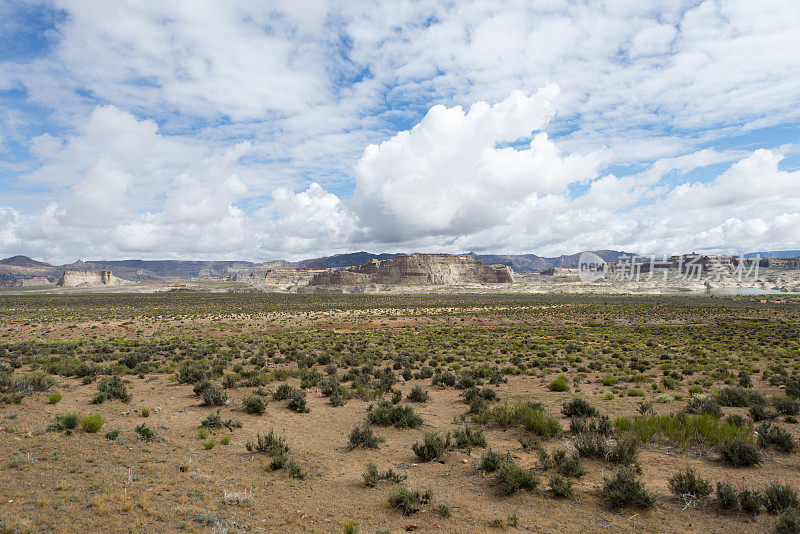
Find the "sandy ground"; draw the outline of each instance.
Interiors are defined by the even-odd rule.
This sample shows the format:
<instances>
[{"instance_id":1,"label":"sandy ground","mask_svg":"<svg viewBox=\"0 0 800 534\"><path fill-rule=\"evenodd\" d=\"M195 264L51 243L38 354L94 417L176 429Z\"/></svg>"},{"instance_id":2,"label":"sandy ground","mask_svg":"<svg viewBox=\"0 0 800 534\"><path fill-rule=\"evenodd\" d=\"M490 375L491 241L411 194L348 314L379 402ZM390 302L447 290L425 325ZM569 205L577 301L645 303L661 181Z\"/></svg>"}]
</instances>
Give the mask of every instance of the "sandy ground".
<instances>
[{"instance_id":1,"label":"sandy ground","mask_svg":"<svg viewBox=\"0 0 800 534\"><path fill-rule=\"evenodd\" d=\"M410 448L428 430L446 431L458 428L453 419L467 410L456 390L430 388L429 381L412 381L401 386L406 393L417 382L431 392L431 401L417 408L426 425L419 429L378 428L386 440L379 450L346 449L349 430L364 418L368 403L355 399L338 408L316 393L309 395L310 414L292 413L280 402L271 402L264 415L249 415L238 409L244 391L229 392L230 404L221 410L222 419L240 419L244 428L233 430L231 443L204 450L196 427L213 410L199 405L189 386L177 385L160 377L153 379L132 379L132 403L108 402L96 407L87 404L95 386L82 386L78 380L62 380L57 389L65 394L58 406L47 405L46 394L37 394L20 405L0 408L0 424L4 437L0 445L0 456L22 458L22 466L0 470L4 515L46 531L163 531L177 529L201 531L225 525L262 531L274 530L335 532L347 521L356 520L364 531L483 531L488 528L511 529L507 519L515 513L522 531L567 532L607 531L714 532L762 532L773 519L763 516L755 521L742 517L721 515L702 508L682 510L684 504L669 496L667 478L687 464L709 479L761 486L776 479L798 486L798 466L795 456L773 455L758 469L732 469L668 447L648 446L641 454L644 481L661 498L654 510L612 512L598 498L597 491L611 467L599 461L585 460L588 474L576 482L576 497L560 501L535 490L502 497L491 476L478 471L481 449L448 452L443 461L420 464ZM437 499L451 507L452 517L444 518L429 510L407 517L391 509L386 499L393 486L385 483L374 489L365 488L360 478L369 460L407 475L409 486L431 488ZM310 473L305 480L290 479L285 472L268 472L268 457L246 452L244 442L271 428L285 436L291 447L291 456ZM122 434L115 442L78 431L70 436L44 431L57 412L100 413L107 421L105 428L119 428ZM498 389L502 398L533 396L556 414L566 395L549 392L537 377L515 377ZM520 430L487 430L488 443L494 450L510 452L520 465L537 467L537 455L523 451L518 441ZM635 413L635 401L627 397L598 405L604 412L620 415ZM243 507L225 504L225 491L252 491L252 503ZM132 429L143 422L157 431L157 441L141 443ZM569 446L566 439L547 442L548 450ZM154 411L146 420L138 411L146 405ZM216 440L228 431L217 431Z\"/></svg>"},{"instance_id":2,"label":"sandy ground","mask_svg":"<svg viewBox=\"0 0 800 534\"><path fill-rule=\"evenodd\" d=\"M226 389L230 402L219 411L223 419L240 419L243 428L215 432L215 448L206 451L197 433L199 423L216 409L201 406L190 385L179 385L167 375L126 376L132 399L127 405L116 401L90 405L97 384L83 385L78 378L58 378L54 389L64 394L57 406L48 404L47 393L34 393L18 405L0 405L0 514L4 527L53 532L281 531L340 532L345 521L357 521L362 532L473 532L498 531L568 532L761 532L771 529L775 516L750 517L721 514L705 505L687 506L670 495L666 480L681 467L690 466L706 478L759 488L776 480L800 487L798 456L765 451L765 461L757 468L737 469L724 466L711 454L648 443L641 451L642 478L659 499L653 509L612 511L597 494L612 466L596 460L583 460L588 473L575 482L575 497L556 500L544 487L503 497L493 475L479 472L481 450L448 452L440 462L420 463L410 448L429 430L443 433L463 426L459 418L468 410L455 388L439 389L426 380L399 381L404 397L415 384L430 392L431 401L415 407L424 420L422 429L374 428L386 441L378 450L346 449L350 429L364 420L369 403L355 398L336 408L313 387L308 392L309 414L288 411L285 402L270 401L263 416L244 413L240 400L254 388ZM545 324L578 324L588 319L572 311L565 318L557 315L563 304L532 304L525 312L507 317L501 305L457 308L341 310L175 318L141 317L135 319L31 322L23 319L0 325L3 340L82 339L122 337L232 335L291 330L354 331L391 328L528 325L535 331L537 318ZM433 489L436 501L417 514L406 517L388 505L388 496L397 486L384 482L372 490L363 485L361 476L369 461L404 474L410 487ZM501 400L536 399L568 429L569 421L560 415L561 404L572 394L550 392L545 385L553 377L509 376L509 382L496 387ZM309 473L305 480L292 479L285 471L269 472L267 456L246 452L245 442L270 429L285 437L291 448L290 456ZM589 373L580 393L611 418L635 414L638 398L624 396L604 401L598 373ZM524 451L520 445L521 429L486 428L490 448L511 455L521 466L539 468L537 454ZM73 411L83 415L99 412L107 422L99 434L46 432L55 415ZM770 315L766 299L759 307L731 313L739 320ZM144 422L157 433L155 442L141 442L133 429ZM544 442L549 450L572 447L568 436ZM247 492L247 502L238 506L225 496L233 492ZM672 413L682 406L677 402L654 406L657 412ZM773 395L781 391L755 378L757 388ZM451 517L442 517L434 508L441 503L450 507ZM103 439L109 429L120 429L117 441ZM229 445L219 443L224 434L232 435ZM799 425L786 425L797 439ZM745 409L726 408L725 413L745 413ZM140 414L145 406L153 411L147 419ZM667 315L659 315L651 322L665 322Z\"/></svg>"}]
</instances>

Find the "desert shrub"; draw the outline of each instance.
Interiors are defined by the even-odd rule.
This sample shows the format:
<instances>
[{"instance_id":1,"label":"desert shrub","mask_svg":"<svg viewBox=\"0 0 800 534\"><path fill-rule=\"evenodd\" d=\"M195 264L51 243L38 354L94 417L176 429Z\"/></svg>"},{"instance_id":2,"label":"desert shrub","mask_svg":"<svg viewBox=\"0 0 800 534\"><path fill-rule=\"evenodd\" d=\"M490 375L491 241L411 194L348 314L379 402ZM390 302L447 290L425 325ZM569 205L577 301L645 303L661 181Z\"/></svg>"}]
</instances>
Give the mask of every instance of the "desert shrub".
<instances>
[{"instance_id":1,"label":"desert shrub","mask_svg":"<svg viewBox=\"0 0 800 534\"><path fill-rule=\"evenodd\" d=\"M612 507L616 509L625 507L640 508L650 508L655 502L655 497L648 492L642 482L638 480L636 470L628 466L624 466L619 468L613 477L604 477L604 483L600 492L602 497L607 500Z\"/></svg>"},{"instance_id":2,"label":"desert shrub","mask_svg":"<svg viewBox=\"0 0 800 534\"><path fill-rule=\"evenodd\" d=\"M54 423L48 427L49 430L56 431L70 432L76 428L80 422L79 416L75 413L69 413L55 416Z\"/></svg>"},{"instance_id":3,"label":"desert shrub","mask_svg":"<svg viewBox=\"0 0 800 534\"><path fill-rule=\"evenodd\" d=\"M482 398L476 395L470 402L469 413L474 415L481 413L487 409L487 405L486 401Z\"/></svg>"},{"instance_id":4,"label":"desert shrub","mask_svg":"<svg viewBox=\"0 0 800 534\"><path fill-rule=\"evenodd\" d=\"M638 451L638 442L630 437L622 436L617 439L606 452L606 461L616 464L625 465L638 465L637 461Z\"/></svg>"},{"instance_id":5,"label":"desert shrub","mask_svg":"<svg viewBox=\"0 0 800 534\"><path fill-rule=\"evenodd\" d=\"M288 399L288 408L299 413L307 413L310 411L307 405L306 396L305 391L298 390L294 390L290 395Z\"/></svg>"},{"instance_id":6,"label":"desert shrub","mask_svg":"<svg viewBox=\"0 0 800 534\"><path fill-rule=\"evenodd\" d=\"M114 399L118 399L126 403L130 401L131 397L122 379L117 375L112 375L114 376L103 378L98 384L98 394L95 395L92 400L92 404L100 404L106 400Z\"/></svg>"},{"instance_id":7,"label":"desert shrub","mask_svg":"<svg viewBox=\"0 0 800 534\"><path fill-rule=\"evenodd\" d=\"M456 448L463 449L471 449L471 447L486 447L486 440L482 430L478 429L474 430L467 426L462 429L456 429L453 433L453 437Z\"/></svg>"},{"instance_id":8,"label":"desert shrub","mask_svg":"<svg viewBox=\"0 0 800 534\"><path fill-rule=\"evenodd\" d=\"M139 436L141 440L146 441L152 441L155 437L155 433L153 430L146 426L146 423L143 423L135 428L135 431Z\"/></svg>"},{"instance_id":9,"label":"desert shrub","mask_svg":"<svg viewBox=\"0 0 800 534\"><path fill-rule=\"evenodd\" d=\"M580 417L584 418L588 417L592 417L597 414L597 410L585 399L578 397L574 397L562 405L562 414L567 417Z\"/></svg>"},{"instance_id":10,"label":"desert shrub","mask_svg":"<svg viewBox=\"0 0 800 534\"><path fill-rule=\"evenodd\" d=\"M733 486L727 483L717 482L716 487L716 491L714 501L714 506L719 510L723 512L736 512L739 506L738 493Z\"/></svg>"},{"instance_id":11,"label":"desert shrub","mask_svg":"<svg viewBox=\"0 0 800 534\"><path fill-rule=\"evenodd\" d=\"M782 396L772 398L772 404L779 413L785 415L796 415L800 414L800 400L787 396Z\"/></svg>"},{"instance_id":12,"label":"desert shrub","mask_svg":"<svg viewBox=\"0 0 800 534\"><path fill-rule=\"evenodd\" d=\"M200 439L206 439L209 437L210 433L209 429L206 427L200 426L198 429L197 434Z\"/></svg>"},{"instance_id":13,"label":"desert shrub","mask_svg":"<svg viewBox=\"0 0 800 534\"><path fill-rule=\"evenodd\" d=\"M274 456L281 454L286 454L290 451L284 437L276 435L273 429L268 432L268 433L256 435L256 441L247 440L245 447L250 452L259 452Z\"/></svg>"},{"instance_id":14,"label":"desert shrub","mask_svg":"<svg viewBox=\"0 0 800 534\"><path fill-rule=\"evenodd\" d=\"M21 404L23 400L24 396L21 392L10 392L4 394L0 396L0 406L6 404Z\"/></svg>"},{"instance_id":15,"label":"desert shrub","mask_svg":"<svg viewBox=\"0 0 800 534\"><path fill-rule=\"evenodd\" d=\"M145 407L141 409L141 416L145 418L149 417L151 413L151 411L150 409Z\"/></svg>"},{"instance_id":16,"label":"desert shrub","mask_svg":"<svg viewBox=\"0 0 800 534\"><path fill-rule=\"evenodd\" d=\"M573 477L578 478L584 475L586 472L581 463L579 454L568 454L566 450L561 449L553 452L551 463L557 469L561 475L568 477ZM543 468L547 462L542 462Z\"/></svg>"},{"instance_id":17,"label":"desert shrub","mask_svg":"<svg viewBox=\"0 0 800 534\"><path fill-rule=\"evenodd\" d=\"M573 435L577 435L585 433L591 433L604 435L608 436L614 433L614 428L608 416L603 415L597 418L586 419L578 418L574 418L570 420L570 431Z\"/></svg>"},{"instance_id":18,"label":"desert shrub","mask_svg":"<svg viewBox=\"0 0 800 534\"><path fill-rule=\"evenodd\" d=\"M399 390L397 390L392 393L391 400L392 404L396 405L400 403L402 399L402 392Z\"/></svg>"},{"instance_id":19,"label":"desert shrub","mask_svg":"<svg viewBox=\"0 0 800 534\"><path fill-rule=\"evenodd\" d=\"M273 400L278 401L284 400L288 399L295 390L293 387L287 384L280 384L276 390L273 394Z\"/></svg>"},{"instance_id":20,"label":"desert shrub","mask_svg":"<svg viewBox=\"0 0 800 534\"><path fill-rule=\"evenodd\" d=\"M739 502L739 506L742 512L751 516L756 516L761 513L764 503L764 497L762 493L756 490L752 490L744 487L738 494Z\"/></svg>"},{"instance_id":21,"label":"desert shrub","mask_svg":"<svg viewBox=\"0 0 800 534\"><path fill-rule=\"evenodd\" d=\"M244 398L242 402L244 408L246 412L253 414L262 414L266 411L267 403L265 398L261 396L257 395L249 395Z\"/></svg>"},{"instance_id":22,"label":"desert shrub","mask_svg":"<svg viewBox=\"0 0 800 534\"><path fill-rule=\"evenodd\" d=\"M489 387L481 389L477 387L472 387L465 390L462 394L465 403L470 404L478 400L483 401L493 401L498 399L497 394L495 390Z\"/></svg>"},{"instance_id":23,"label":"desert shrub","mask_svg":"<svg viewBox=\"0 0 800 534\"><path fill-rule=\"evenodd\" d=\"M81 425L84 431L88 433L96 433L103 427L104 421L100 414L93 414L86 417L81 420Z\"/></svg>"},{"instance_id":24,"label":"desert shrub","mask_svg":"<svg viewBox=\"0 0 800 534\"><path fill-rule=\"evenodd\" d=\"M62 397L61 393L57 392L52 392L49 396L48 400L49 404L54 405L58 403L62 398Z\"/></svg>"},{"instance_id":25,"label":"desert shrub","mask_svg":"<svg viewBox=\"0 0 800 534\"><path fill-rule=\"evenodd\" d=\"M480 395L484 400L489 401L495 401L499 399L498 395L496 391L490 387L485 387L480 390ZM503 379L506 381L507 383L507 379Z\"/></svg>"},{"instance_id":26,"label":"desert shrub","mask_svg":"<svg viewBox=\"0 0 800 534\"><path fill-rule=\"evenodd\" d=\"M548 389L554 392L564 392L569 391L570 388L566 380L562 375L552 381L548 385Z\"/></svg>"},{"instance_id":27,"label":"desert shrub","mask_svg":"<svg viewBox=\"0 0 800 534\"><path fill-rule=\"evenodd\" d=\"M764 406L758 405L751 407L748 411L749 417L755 422L759 422L774 419L778 415L773 411Z\"/></svg>"},{"instance_id":28,"label":"desert shrub","mask_svg":"<svg viewBox=\"0 0 800 534\"><path fill-rule=\"evenodd\" d=\"M204 405L211 406L223 406L227 401L227 396L221 388L209 383L201 392L201 396Z\"/></svg>"},{"instance_id":29,"label":"desert shrub","mask_svg":"<svg viewBox=\"0 0 800 534\"><path fill-rule=\"evenodd\" d=\"M376 487L380 481L387 481L397 483L404 481L407 477L406 475L401 475L397 473L390 468L388 470L381 472L374 463L370 462L367 466L366 471L362 475L364 483L367 487Z\"/></svg>"},{"instance_id":30,"label":"desert shrub","mask_svg":"<svg viewBox=\"0 0 800 534\"><path fill-rule=\"evenodd\" d=\"M745 388L752 388L753 384L750 373L745 370L740 370L738 376L738 386Z\"/></svg>"},{"instance_id":31,"label":"desert shrub","mask_svg":"<svg viewBox=\"0 0 800 534\"><path fill-rule=\"evenodd\" d=\"M797 377L786 380L785 385L785 391L786 395L796 398L800 398L800 380Z\"/></svg>"},{"instance_id":32,"label":"desert shrub","mask_svg":"<svg viewBox=\"0 0 800 534\"><path fill-rule=\"evenodd\" d=\"M714 398L710 397L700 398L692 397L684 410L684 412L688 414L705 415L710 415L717 419L718 419L723 415L719 403Z\"/></svg>"},{"instance_id":33,"label":"desert shrub","mask_svg":"<svg viewBox=\"0 0 800 534\"><path fill-rule=\"evenodd\" d=\"M427 402L430 398L429 394L418 385L415 385L408 394L407 398L409 401L421 403Z\"/></svg>"},{"instance_id":34,"label":"desert shrub","mask_svg":"<svg viewBox=\"0 0 800 534\"><path fill-rule=\"evenodd\" d=\"M578 435L574 440L574 445L579 456L583 457L600 459L605 460L609 444L609 440L605 436L594 433L584 433Z\"/></svg>"},{"instance_id":35,"label":"desert shrub","mask_svg":"<svg viewBox=\"0 0 800 534\"><path fill-rule=\"evenodd\" d=\"M747 426L747 419L742 416L738 414L732 414L725 417L725 422L730 425L739 428Z\"/></svg>"},{"instance_id":36,"label":"desert shrub","mask_svg":"<svg viewBox=\"0 0 800 534\"><path fill-rule=\"evenodd\" d=\"M739 467L746 467L755 465L761 462L761 455L755 445L747 441L740 439L733 439L728 441L724 441L717 445L717 449L723 461L728 464Z\"/></svg>"},{"instance_id":37,"label":"desert shrub","mask_svg":"<svg viewBox=\"0 0 800 534\"><path fill-rule=\"evenodd\" d=\"M193 388L193 392L195 396L201 397L204 390L212 384L209 380L203 380L194 384Z\"/></svg>"},{"instance_id":38,"label":"desert shrub","mask_svg":"<svg viewBox=\"0 0 800 534\"><path fill-rule=\"evenodd\" d=\"M319 385L322 377L320 373L316 370L311 370L303 373L301 377L301 383L300 385L301 389L307 389Z\"/></svg>"},{"instance_id":39,"label":"desert shrub","mask_svg":"<svg viewBox=\"0 0 800 534\"><path fill-rule=\"evenodd\" d=\"M429 462L440 458L450 445L450 437L449 432L445 439L433 432L425 432L422 443L416 443L412 445L412 450L421 461L425 462Z\"/></svg>"},{"instance_id":40,"label":"desert shrub","mask_svg":"<svg viewBox=\"0 0 800 534\"><path fill-rule=\"evenodd\" d=\"M414 409L410 406L393 405L390 401L382 400L376 405L370 405L367 414L367 423L382 426L394 426L398 428L414 428L419 427L422 423L422 418L414 412Z\"/></svg>"},{"instance_id":41,"label":"desert shrub","mask_svg":"<svg viewBox=\"0 0 800 534\"><path fill-rule=\"evenodd\" d=\"M176 374L177 381L182 384L187 383L195 383L200 382L208 378L210 373L205 362L186 361L181 363Z\"/></svg>"},{"instance_id":42,"label":"desert shrub","mask_svg":"<svg viewBox=\"0 0 800 534\"><path fill-rule=\"evenodd\" d=\"M227 374L223 376L221 382L221 386L226 389L233 389L237 388L241 379L241 376L235 373L231 374Z\"/></svg>"},{"instance_id":43,"label":"desert shrub","mask_svg":"<svg viewBox=\"0 0 800 534\"><path fill-rule=\"evenodd\" d=\"M774 527L773 532L776 534L796 534L800 533L800 512L794 508L783 513L778 519Z\"/></svg>"},{"instance_id":44,"label":"desert shrub","mask_svg":"<svg viewBox=\"0 0 800 534\"><path fill-rule=\"evenodd\" d=\"M55 384L55 380L50 376L40 370L25 374L14 380L12 387L21 393L40 392L46 391ZM10 389L8 386L4 389Z\"/></svg>"},{"instance_id":45,"label":"desert shrub","mask_svg":"<svg viewBox=\"0 0 800 534\"><path fill-rule=\"evenodd\" d=\"M573 481L562 475L557 474L550 477L549 482L550 491L554 496L562 498L570 498L573 494Z\"/></svg>"},{"instance_id":46,"label":"desert shrub","mask_svg":"<svg viewBox=\"0 0 800 534\"><path fill-rule=\"evenodd\" d=\"M270 471L274 471L279 470L285 468L289 460L283 452L278 452L272 456L268 468Z\"/></svg>"},{"instance_id":47,"label":"desert shrub","mask_svg":"<svg viewBox=\"0 0 800 534\"><path fill-rule=\"evenodd\" d=\"M652 402L639 401L637 404L637 411L642 415L646 415L654 413L653 404Z\"/></svg>"},{"instance_id":48,"label":"desert shrub","mask_svg":"<svg viewBox=\"0 0 800 534\"><path fill-rule=\"evenodd\" d=\"M557 418L547 413L541 409L531 409L524 415L523 422L523 426L527 431L542 437L551 437L559 435L562 429L560 423Z\"/></svg>"},{"instance_id":49,"label":"desert shrub","mask_svg":"<svg viewBox=\"0 0 800 534\"><path fill-rule=\"evenodd\" d=\"M454 374L448 371L446 371L436 375L432 377L432 385L447 386L454 386L456 383L456 378Z\"/></svg>"},{"instance_id":50,"label":"desert shrub","mask_svg":"<svg viewBox=\"0 0 800 534\"><path fill-rule=\"evenodd\" d=\"M302 480L307 476L307 472L297 463L293 459L289 458L283 458L282 464L281 468L285 469L291 477L296 478ZM273 457L272 461L270 465L271 469L273 470L280 469L276 467L273 468L272 466L275 462L276 457Z\"/></svg>"},{"instance_id":51,"label":"desert shrub","mask_svg":"<svg viewBox=\"0 0 800 534\"><path fill-rule=\"evenodd\" d=\"M503 463L511 460L509 455L505 456L495 452L491 449L487 449L481 458L480 465L480 469L485 472L495 472L500 469Z\"/></svg>"},{"instance_id":52,"label":"desert shrub","mask_svg":"<svg viewBox=\"0 0 800 534\"><path fill-rule=\"evenodd\" d=\"M482 412L473 416L473 420L479 424L497 423L503 428L518 425L522 425L527 431L543 437L549 437L559 435L561 431L560 423L557 418L547 413L539 406L519 401L512 404L505 404L488 408Z\"/></svg>"},{"instance_id":53,"label":"desert shrub","mask_svg":"<svg viewBox=\"0 0 800 534\"><path fill-rule=\"evenodd\" d=\"M433 495L430 490L412 490L406 487L402 487L389 495L389 504L394 508L399 510L405 515L410 515L421 510L422 505L431 502Z\"/></svg>"},{"instance_id":54,"label":"desert shrub","mask_svg":"<svg viewBox=\"0 0 800 534\"><path fill-rule=\"evenodd\" d=\"M203 446L205 450L212 450L215 445L215 440L213 439L208 439L204 441L203 442Z\"/></svg>"},{"instance_id":55,"label":"desert shrub","mask_svg":"<svg viewBox=\"0 0 800 534\"><path fill-rule=\"evenodd\" d=\"M792 508L798 508L798 497L796 492L792 487L787 484L782 484L774 482L766 487L763 492L764 498L764 505L768 513L773 514L777 514Z\"/></svg>"},{"instance_id":56,"label":"desert shrub","mask_svg":"<svg viewBox=\"0 0 800 534\"><path fill-rule=\"evenodd\" d=\"M509 458L502 462L498 470L498 479L501 489L504 494L509 495L523 489L532 490L539 486L540 481L534 472L519 466Z\"/></svg>"},{"instance_id":57,"label":"desert shrub","mask_svg":"<svg viewBox=\"0 0 800 534\"><path fill-rule=\"evenodd\" d=\"M200 424L200 426L207 428L211 430L215 430L222 427L222 419L219 415L219 409L216 414L209 414Z\"/></svg>"},{"instance_id":58,"label":"desert shrub","mask_svg":"<svg viewBox=\"0 0 800 534\"><path fill-rule=\"evenodd\" d=\"M692 468L687 467L686 469L677 472L668 481L669 487L673 494L677 496L690 496L694 498L704 498L710 495L712 491L712 486L710 482L697 475Z\"/></svg>"},{"instance_id":59,"label":"desert shrub","mask_svg":"<svg viewBox=\"0 0 800 534\"><path fill-rule=\"evenodd\" d=\"M220 439L220 443L223 445L227 445L230 443L231 439L231 435L229 434L224 434Z\"/></svg>"},{"instance_id":60,"label":"desert shrub","mask_svg":"<svg viewBox=\"0 0 800 534\"><path fill-rule=\"evenodd\" d=\"M518 440L524 451L530 451L539 450L543 448L541 441L536 437L530 434L526 434Z\"/></svg>"},{"instance_id":61,"label":"desert shrub","mask_svg":"<svg viewBox=\"0 0 800 534\"><path fill-rule=\"evenodd\" d=\"M285 466L291 477L302 480L307 476L307 472L298 464L294 460L288 459Z\"/></svg>"},{"instance_id":62,"label":"desert shrub","mask_svg":"<svg viewBox=\"0 0 800 534\"><path fill-rule=\"evenodd\" d=\"M611 387L612 386L616 385L618 382L618 378L614 376L611 375L604 377L601 379L601 383L605 386Z\"/></svg>"},{"instance_id":63,"label":"desert shrub","mask_svg":"<svg viewBox=\"0 0 800 534\"><path fill-rule=\"evenodd\" d=\"M721 406L738 407L746 407L766 404L766 399L764 395L752 389L738 386L728 386L716 392L714 396Z\"/></svg>"},{"instance_id":64,"label":"desert shrub","mask_svg":"<svg viewBox=\"0 0 800 534\"><path fill-rule=\"evenodd\" d=\"M377 449L384 438L374 434L372 429L366 425L356 425L351 431L347 448L351 450L359 446L367 448Z\"/></svg>"},{"instance_id":65,"label":"desert shrub","mask_svg":"<svg viewBox=\"0 0 800 534\"><path fill-rule=\"evenodd\" d=\"M347 401L346 397L341 393L337 391L337 392L333 393L329 398L331 405L337 407L344 406Z\"/></svg>"},{"instance_id":66,"label":"desert shrub","mask_svg":"<svg viewBox=\"0 0 800 534\"><path fill-rule=\"evenodd\" d=\"M597 458L612 463L624 465L637 465L638 445L636 440L628 436L622 436L615 440L606 437L598 434L581 434L574 440L574 445L578 453L582 457Z\"/></svg>"},{"instance_id":67,"label":"desert shrub","mask_svg":"<svg viewBox=\"0 0 800 534\"><path fill-rule=\"evenodd\" d=\"M338 376L329 376L329 377L322 379L320 383L320 393L324 396L330 396L336 393L341 393L343 388L340 383Z\"/></svg>"},{"instance_id":68,"label":"desert shrub","mask_svg":"<svg viewBox=\"0 0 800 534\"><path fill-rule=\"evenodd\" d=\"M761 447L772 447L783 452L788 453L794 452L798 447L792 435L787 431L781 427L770 423L763 423L757 428L758 442Z\"/></svg>"},{"instance_id":69,"label":"desert shrub","mask_svg":"<svg viewBox=\"0 0 800 534\"><path fill-rule=\"evenodd\" d=\"M112 441L116 440L119 435L120 431L117 429L112 429L103 436L108 440Z\"/></svg>"},{"instance_id":70,"label":"desert shrub","mask_svg":"<svg viewBox=\"0 0 800 534\"><path fill-rule=\"evenodd\" d=\"M213 431L225 427L231 430L242 427L242 422L238 420L223 420L220 416L219 408L215 414L209 414L199 425Z\"/></svg>"}]
</instances>

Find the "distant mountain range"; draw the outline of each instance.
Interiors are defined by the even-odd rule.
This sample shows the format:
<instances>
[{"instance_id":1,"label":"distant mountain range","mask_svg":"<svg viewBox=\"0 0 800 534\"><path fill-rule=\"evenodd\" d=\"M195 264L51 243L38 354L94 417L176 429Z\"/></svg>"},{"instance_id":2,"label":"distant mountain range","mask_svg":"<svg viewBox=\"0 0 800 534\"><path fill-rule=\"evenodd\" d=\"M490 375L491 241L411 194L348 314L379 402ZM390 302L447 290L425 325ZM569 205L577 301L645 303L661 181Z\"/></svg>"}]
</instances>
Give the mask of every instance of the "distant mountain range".
<instances>
[{"instance_id":1,"label":"distant mountain range","mask_svg":"<svg viewBox=\"0 0 800 534\"><path fill-rule=\"evenodd\" d=\"M532 254L516 255L501 255L485 254L481 255L470 253L475 259L485 264L501 264L506 265L518 272L523 272L540 271L555 268L577 268L581 253L569 255L564 255L557 257L543 257ZM610 263L618 261L620 257L625 257L629 258L635 254L621 251L609 250L603 250L591 251Z\"/></svg>"},{"instance_id":2,"label":"distant mountain range","mask_svg":"<svg viewBox=\"0 0 800 534\"><path fill-rule=\"evenodd\" d=\"M25 268L48 267L52 267L50 264L34 260L26 256L18 255L7 258L0 260L0 265L4 265L8 266Z\"/></svg>"},{"instance_id":3,"label":"distant mountain range","mask_svg":"<svg viewBox=\"0 0 800 534\"><path fill-rule=\"evenodd\" d=\"M746 257L756 257L756 256L764 258L795 258L800 257L800 250L789 250L785 251L773 251L761 252L749 253L744 256Z\"/></svg>"},{"instance_id":4,"label":"distant mountain range","mask_svg":"<svg viewBox=\"0 0 800 534\"><path fill-rule=\"evenodd\" d=\"M385 253L377 254L362 251L292 262L281 260L259 263L244 261L195 261L173 260L107 260L77 261L70 264L56 266L19 255L0 260L0 281L41 276L52 279L59 278L64 271L71 270L99 271L108 270L118 277L130 280L186 280L197 277L222 277L239 273L262 273L269 269L286 268L318 269L351 267L365 264L373 259L382 260L403 254L397 253ZM553 268L576 268L581 253L551 257L544 257L531 254L510 255L498 254L478 254L470 252L470 256L487 265L498 264L506 265L518 272L538 272ZM635 254L613 250L598 250L593 252L607 261L616 261L621 257L631 257ZM745 255L778 258L800 257L800 250L753 253Z\"/></svg>"},{"instance_id":5,"label":"distant mountain range","mask_svg":"<svg viewBox=\"0 0 800 534\"><path fill-rule=\"evenodd\" d=\"M360 252L341 254L325 257L302 260L291 266L302 268L311 268L315 269L330 268L339 268L356 266L365 264L373 259L382 260L388 259L401 254L395 253L390 253L374 254L362 251Z\"/></svg>"}]
</instances>

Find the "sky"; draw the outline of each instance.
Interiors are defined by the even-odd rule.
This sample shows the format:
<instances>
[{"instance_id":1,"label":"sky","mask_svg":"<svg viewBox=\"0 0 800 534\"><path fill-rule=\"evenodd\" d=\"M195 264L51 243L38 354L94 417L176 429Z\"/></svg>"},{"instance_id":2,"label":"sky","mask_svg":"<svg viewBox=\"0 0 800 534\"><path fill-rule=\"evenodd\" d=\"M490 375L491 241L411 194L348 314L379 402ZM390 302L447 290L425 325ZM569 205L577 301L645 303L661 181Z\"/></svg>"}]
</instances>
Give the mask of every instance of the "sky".
<instances>
[{"instance_id":1,"label":"sky","mask_svg":"<svg viewBox=\"0 0 800 534\"><path fill-rule=\"evenodd\" d=\"M160 1L1 0L0 5L0 257L21 254L52 262L97 259L297 259L355 251L539 254L551 256L605 248L658 255L695 251L726 254L800 248L800 2L739 0L475 1Z\"/></svg>"}]
</instances>

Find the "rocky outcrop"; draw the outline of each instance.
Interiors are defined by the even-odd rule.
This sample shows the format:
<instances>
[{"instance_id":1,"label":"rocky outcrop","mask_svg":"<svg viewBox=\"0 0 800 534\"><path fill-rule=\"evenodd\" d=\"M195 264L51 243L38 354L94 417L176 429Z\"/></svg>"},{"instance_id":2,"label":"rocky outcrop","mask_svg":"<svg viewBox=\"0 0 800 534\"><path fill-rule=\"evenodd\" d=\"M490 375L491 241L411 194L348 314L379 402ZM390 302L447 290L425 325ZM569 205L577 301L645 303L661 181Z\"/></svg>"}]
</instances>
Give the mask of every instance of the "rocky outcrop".
<instances>
[{"instance_id":1,"label":"rocky outcrop","mask_svg":"<svg viewBox=\"0 0 800 534\"><path fill-rule=\"evenodd\" d=\"M241 282L246 282L258 286L292 286L307 285L316 274L323 272L323 269L303 269L278 268L267 270L264 274L255 273L240 273L235 275L234 281Z\"/></svg>"},{"instance_id":2,"label":"rocky outcrop","mask_svg":"<svg viewBox=\"0 0 800 534\"><path fill-rule=\"evenodd\" d=\"M314 275L310 282L311 286L334 285L356 285L377 284L400 285L453 285L473 283L513 283L513 275L511 269L504 265L484 265L468 255L432 254L412 254L399 256L383 260L373 260L361 266L330 270Z\"/></svg>"},{"instance_id":3,"label":"rocky outcrop","mask_svg":"<svg viewBox=\"0 0 800 534\"><path fill-rule=\"evenodd\" d=\"M800 257L796 258L772 258L768 259L768 266L771 268L783 270L795 270L800 269Z\"/></svg>"},{"instance_id":4,"label":"rocky outcrop","mask_svg":"<svg viewBox=\"0 0 800 534\"><path fill-rule=\"evenodd\" d=\"M120 285L126 282L125 281L113 275L111 271L65 271L56 285L63 287L90 287Z\"/></svg>"},{"instance_id":5,"label":"rocky outcrop","mask_svg":"<svg viewBox=\"0 0 800 534\"><path fill-rule=\"evenodd\" d=\"M38 276L33 278L21 279L15 280L13 286L18 287L26 287L49 286L53 283L45 277Z\"/></svg>"}]
</instances>

